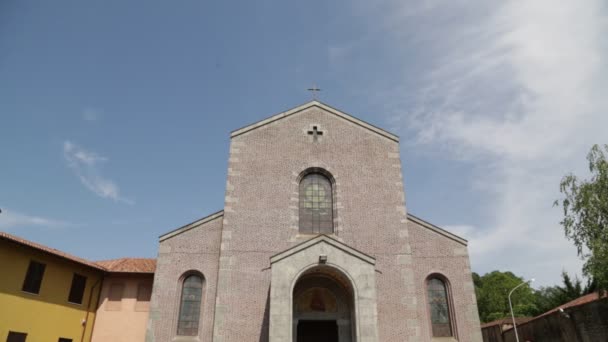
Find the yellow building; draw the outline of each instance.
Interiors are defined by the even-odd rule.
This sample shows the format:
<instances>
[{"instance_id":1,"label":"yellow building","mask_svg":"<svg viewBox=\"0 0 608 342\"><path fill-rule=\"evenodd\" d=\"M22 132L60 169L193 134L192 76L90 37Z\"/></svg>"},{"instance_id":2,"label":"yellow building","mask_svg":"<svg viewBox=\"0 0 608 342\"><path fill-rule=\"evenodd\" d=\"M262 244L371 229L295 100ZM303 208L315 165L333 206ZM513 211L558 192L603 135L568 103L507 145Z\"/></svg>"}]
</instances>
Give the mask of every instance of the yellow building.
<instances>
[{"instance_id":1,"label":"yellow building","mask_svg":"<svg viewBox=\"0 0 608 342\"><path fill-rule=\"evenodd\" d=\"M95 315L105 270L102 266L48 247L19 238L0 231L0 341L15 342L90 342Z\"/></svg>"}]
</instances>

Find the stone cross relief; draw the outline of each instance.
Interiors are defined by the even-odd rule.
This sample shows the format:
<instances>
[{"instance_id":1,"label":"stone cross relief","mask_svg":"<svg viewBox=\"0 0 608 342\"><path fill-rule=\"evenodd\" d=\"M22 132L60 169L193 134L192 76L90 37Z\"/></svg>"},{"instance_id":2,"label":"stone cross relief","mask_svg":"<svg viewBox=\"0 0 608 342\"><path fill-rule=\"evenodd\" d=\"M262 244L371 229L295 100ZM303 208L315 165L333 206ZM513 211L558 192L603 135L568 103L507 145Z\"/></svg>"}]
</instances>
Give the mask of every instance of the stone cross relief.
<instances>
[{"instance_id":1,"label":"stone cross relief","mask_svg":"<svg viewBox=\"0 0 608 342\"><path fill-rule=\"evenodd\" d=\"M313 136L313 141L316 142L318 141L318 137L323 135L323 131L319 130L318 127L319 126L313 126L312 130L310 130L307 132L308 134Z\"/></svg>"}]
</instances>

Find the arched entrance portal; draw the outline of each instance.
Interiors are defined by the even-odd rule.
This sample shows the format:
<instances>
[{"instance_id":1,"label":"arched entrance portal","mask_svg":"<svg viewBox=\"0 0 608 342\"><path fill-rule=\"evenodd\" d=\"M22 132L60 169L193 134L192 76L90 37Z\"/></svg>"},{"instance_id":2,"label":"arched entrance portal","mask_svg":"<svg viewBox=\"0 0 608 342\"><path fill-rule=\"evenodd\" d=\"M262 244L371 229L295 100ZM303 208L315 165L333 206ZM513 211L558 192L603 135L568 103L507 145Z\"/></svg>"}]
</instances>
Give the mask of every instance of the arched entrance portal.
<instances>
[{"instance_id":1,"label":"arched entrance portal","mask_svg":"<svg viewBox=\"0 0 608 342\"><path fill-rule=\"evenodd\" d=\"M304 273L296 282L293 292L293 326L294 342L355 342L354 337L354 299L352 287L348 279L341 272L326 266L318 266Z\"/></svg>"}]
</instances>

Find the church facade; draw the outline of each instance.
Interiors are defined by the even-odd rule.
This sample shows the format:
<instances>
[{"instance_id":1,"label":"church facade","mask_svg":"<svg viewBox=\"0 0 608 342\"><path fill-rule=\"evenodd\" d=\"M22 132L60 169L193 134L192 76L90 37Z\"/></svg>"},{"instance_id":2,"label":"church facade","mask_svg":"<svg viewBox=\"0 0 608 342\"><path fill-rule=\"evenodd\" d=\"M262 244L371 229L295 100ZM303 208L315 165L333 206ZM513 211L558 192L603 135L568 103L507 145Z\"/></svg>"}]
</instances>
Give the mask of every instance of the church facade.
<instances>
[{"instance_id":1,"label":"church facade","mask_svg":"<svg viewBox=\"0 0 608 342\"><path fill-rule=\"evenodd\" d=\"M477 342L482 341L466 240L407 213L398 137L319 102L314 101L232 132L231 136L224 209L220 211L161 236L146 336L146 341L281 342L354 342L451 341Z\"/></svg>"}]
</instances>

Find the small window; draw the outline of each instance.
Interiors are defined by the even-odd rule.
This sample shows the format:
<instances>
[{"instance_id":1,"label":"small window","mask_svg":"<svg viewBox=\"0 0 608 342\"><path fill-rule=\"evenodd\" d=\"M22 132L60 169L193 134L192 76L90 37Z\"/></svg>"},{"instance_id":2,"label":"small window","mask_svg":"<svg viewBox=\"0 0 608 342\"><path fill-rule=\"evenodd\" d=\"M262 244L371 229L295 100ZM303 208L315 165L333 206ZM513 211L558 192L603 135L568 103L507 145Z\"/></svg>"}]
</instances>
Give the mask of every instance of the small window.
<instances>
[{"instance_id":1,"label":"small window","mask_svg":"<svg viewBox=\"0 0 608 342\"><path fill-rule=\"evenodd\" d=\"M453 336L450 315L450 310L447 289L444 281L438 278L429 278L427 285L429 306L433 337L449 337Z\"/></svg>"},{"instance_id":2,"label":"small window","mask_svg":"<svg viewBox=\"0 0 608 342\"><path fill-rule=\"evenodd\" d=\"M26 341L27 333L17 332L9 331L8 336L6 341L9 342L24 342Z\"/></svg>"},{"instance_id":3,"label":"small window","mask_svg":"<svg viewBox=\"0 0 608 342\"><path fill-rule=\"evenodd\" d=\"M108 299L105 306L106 311L121 311L122 298L124 289L124 284L120 283L111 283L108 295Z\"/></svg>"},{"instance_id":4,"label":"small window","mask_svg":"<svg viewBox=\"0 0 608 342\"><path fill-rule=\"evenodd\" d=\"M135 311L148 311L149 309L149 304L151 296L151 285L147 283L140 283L138 284L137 295L137 300L135 304Z\"/></svg>"},{"instance_id":5,"label":"small window","mask_svg":"<svg viewBox=\"0 0 608 342\"><path fill-rule=\"evenodd\" d=\"M140 302L148 302L150 301L151 293L151 288L149 284L141 283L139 285L138 283L137 301Z\"/></svg>"},{"instance_id":6,"label":"small window","mask_svg":"<svg viewBox=\"0 0 608 342\"><path fill-rule=\"evenodd\" d=\"M82 304L86 283L87 277L74 273L68 299L69 303Z\"/></svg>"},{"instance_id":7,"label":"small window","mask_svg":"<svg viewBox=\"0 0 608 342\"><path fill-rule=\"evenodd\" d=\"M23 291L35 294L38 294L40 291L41 284L45 270L46 265L35 261L30 261L30 263L26 275L22 288Z\"/></svg>"},{"instance_id":8,"label":"small window","mask_svg":"<svg viewBox=\"0 0 608 342\"><path fill-rule=\"evenodd\" d=\"M182 288L180 308L178 320L177 335L184 336L194 336L198 335L198 327L199 323L202 298L202 294L203 278L199 275L194 274L186 277L183 283Z\"/></svg>"},{"instance_id":9,"label":"small window","mask_svg":"<svg viewBox=\"0 0 608 342\"><path fill-rule=\"evenodd\" d=\"M58 342L73 342L73 339L63 338L59 338Z\"/></svg>"}]
</instances>

